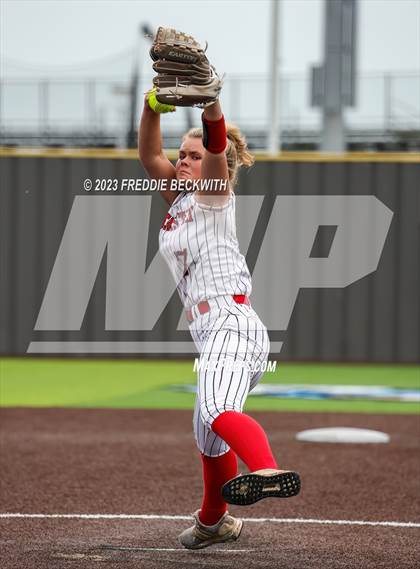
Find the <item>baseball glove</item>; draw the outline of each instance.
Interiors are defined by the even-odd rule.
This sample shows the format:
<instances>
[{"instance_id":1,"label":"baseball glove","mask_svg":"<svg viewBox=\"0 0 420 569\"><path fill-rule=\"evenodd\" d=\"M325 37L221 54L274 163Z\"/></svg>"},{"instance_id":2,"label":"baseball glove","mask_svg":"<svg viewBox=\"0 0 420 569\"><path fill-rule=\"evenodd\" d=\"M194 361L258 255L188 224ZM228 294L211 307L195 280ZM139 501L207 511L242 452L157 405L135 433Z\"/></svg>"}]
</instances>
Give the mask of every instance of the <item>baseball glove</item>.
<instances>
[{"instance_id":1,"label":"baseball glove","mask_svg":"<svg viewBox=\"0 0 420 569\"><path fill-rule=\"evenodd\" d=\"M197 106L203 108L215 102L220 94L222 82L213 66L209 62L205 54L205 49L194 38L172 28L159 27L150 50L150 55L153 61L153 69L158 73L153 79L153 83L156 88L156 98L158 102L176 106Z\"/></svg>"}]
</instances>

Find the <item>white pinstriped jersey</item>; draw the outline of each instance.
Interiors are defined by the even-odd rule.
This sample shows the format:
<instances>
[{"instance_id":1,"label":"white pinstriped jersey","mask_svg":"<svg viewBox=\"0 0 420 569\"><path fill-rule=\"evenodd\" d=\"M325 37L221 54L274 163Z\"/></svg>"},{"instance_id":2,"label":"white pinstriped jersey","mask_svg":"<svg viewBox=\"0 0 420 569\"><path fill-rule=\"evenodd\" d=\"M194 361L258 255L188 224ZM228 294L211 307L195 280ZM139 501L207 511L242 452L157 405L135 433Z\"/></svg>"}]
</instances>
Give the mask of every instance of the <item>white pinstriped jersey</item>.
<instances>
[{"instance_id":1,"label":"white pinstriped jersey","mask_svg":"<svg viewBox=\"0 0 420 569\"><path fill-rule=\"evenodd\" d=\"M240 253L236 232L234 193L223 207L212 207L197 202L192 192L182 192L173 203L163 223L159 237L159 248L168 264L177 284L178 291L185 308L189 309L206 299L210 309L203 314L192 311L194 316L189 329L200 356L200 363L205 365L197 371L198 385L193 424L197 445L200 451L208 456L219 456L229 450L228 444L211 430L211 423L220 413L231 410L241 412L249 391L255 387L263 373L258 366L267 360L270 347L267 330L251 306L237 303L232 295L251 295L251 277L244 256ZM223 364L215 370L207 370L207 364ZM237 368L230 369L229 364L239 364Z\"/></svg>"},{"instance_id":2,"label":"white pinstriped jersey","mask_svg":"<svg viewBox=\"0 0 420 569\"><path fill-rule=\"evenodd\" d=\"M161 228L159 236L159 249L168 264L177 285L178 292L185 308L188 309L202 301L225 295L250 295L252 289L251 276L244 257L240 252L236 232L235 207L235 195L232 193L227 203L221 207L210 206L197 202L193 192L184 191L178 196L171 206Z\"/></svg>"}]
</instances>

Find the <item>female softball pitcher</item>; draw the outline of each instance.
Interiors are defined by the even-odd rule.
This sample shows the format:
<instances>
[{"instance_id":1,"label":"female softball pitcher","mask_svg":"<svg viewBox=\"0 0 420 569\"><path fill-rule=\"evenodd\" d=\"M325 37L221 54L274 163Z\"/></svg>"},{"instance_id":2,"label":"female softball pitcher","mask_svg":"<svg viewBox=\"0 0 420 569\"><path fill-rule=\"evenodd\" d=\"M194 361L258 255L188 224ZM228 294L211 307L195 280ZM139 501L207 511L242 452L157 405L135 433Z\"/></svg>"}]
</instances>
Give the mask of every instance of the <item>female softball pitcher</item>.
<instances>
[{"instance_id":1,"label":"female softball pitcher","mask_svg":"<svg viewBox=\"0 0 420 569\"><path fill-rule=\"evenodd\" d=\"M236 127L226 125L218 97L222 82L207 59L201 46L191 37L169 28L159 28L151 50L155 70L154 87L146 96L139 129L139 157L150 178L174 180L185 190L175 192L168 189L161 194L170 207L160 231L159 241L160 249L177 283L177 288L184 306L191 335L200 354L197 395L193 422L195 437L202 461L204 492L201 508L194 513L194 525L179 535L180 542L188 549L200 549L216 543L236 540L241 533L243 522L227 513L227 504L248 505L267 497L290 497L299 493L300 481L297 473L279 469L263 429L254 419L242 412L247 395L261 377L260 365L268 359L269 340L266 328L250 304L251 276L243 256L240 252L236 234L234 189L239 168L254 163L244 138ZM175 106L198 105L204 107L202 118L203 128L194 128L183 136L175 167L163 153L160 129L160 113L175 110ZM237 476L237 455L246 465L250 473ZM194 191L187 191L188 183L199 180L201 185Z\"/></svg>"}]
</instances>

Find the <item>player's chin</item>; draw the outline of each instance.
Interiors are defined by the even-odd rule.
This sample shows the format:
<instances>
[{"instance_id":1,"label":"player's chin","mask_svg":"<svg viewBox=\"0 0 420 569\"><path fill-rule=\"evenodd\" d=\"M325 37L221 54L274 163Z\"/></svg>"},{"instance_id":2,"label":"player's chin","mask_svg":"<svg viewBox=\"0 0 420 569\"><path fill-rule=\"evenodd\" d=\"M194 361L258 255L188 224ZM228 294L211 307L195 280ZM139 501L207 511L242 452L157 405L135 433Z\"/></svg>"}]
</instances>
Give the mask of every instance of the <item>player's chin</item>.
<instances>
[{"instance_id":1,"label":"player's chin","mask_svg":"<svg viewBox=\"0 0 420 569\"><path fill-rule=\"evenodd\" d=\"M193 177L191 173L183 172L179 172L176 177L177 177L178 180L186 180L193 179Z\"/></svg>"}]
</instances>

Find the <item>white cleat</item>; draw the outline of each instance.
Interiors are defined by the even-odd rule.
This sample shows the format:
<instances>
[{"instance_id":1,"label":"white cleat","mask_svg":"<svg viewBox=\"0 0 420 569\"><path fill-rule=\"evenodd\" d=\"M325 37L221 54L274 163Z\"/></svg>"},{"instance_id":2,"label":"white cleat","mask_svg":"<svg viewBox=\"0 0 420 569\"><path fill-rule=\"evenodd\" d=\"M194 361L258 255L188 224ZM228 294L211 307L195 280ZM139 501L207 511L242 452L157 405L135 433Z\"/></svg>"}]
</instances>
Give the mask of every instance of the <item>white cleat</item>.
<instances>
[{"instance_id":1,"label":"white cleat","mask_svg":"<svg viewBox=\"0 0 420 569\"><path fill-rule=\"evenodd\" d=\"M201 549L219 543L235 541L239 538L243 525L243 521L233 517L226 512L222 517L218 523L212 526L207 526L201 523L198 516L200 509L193 514L195 524L180 534L178 538L181 544L188 549Z\"/></svg>"}]
</instances>

